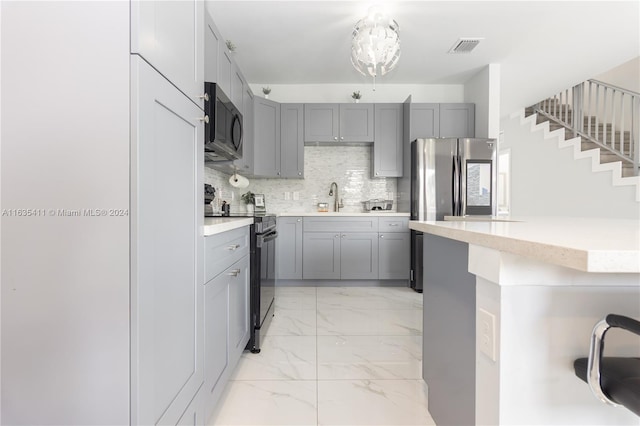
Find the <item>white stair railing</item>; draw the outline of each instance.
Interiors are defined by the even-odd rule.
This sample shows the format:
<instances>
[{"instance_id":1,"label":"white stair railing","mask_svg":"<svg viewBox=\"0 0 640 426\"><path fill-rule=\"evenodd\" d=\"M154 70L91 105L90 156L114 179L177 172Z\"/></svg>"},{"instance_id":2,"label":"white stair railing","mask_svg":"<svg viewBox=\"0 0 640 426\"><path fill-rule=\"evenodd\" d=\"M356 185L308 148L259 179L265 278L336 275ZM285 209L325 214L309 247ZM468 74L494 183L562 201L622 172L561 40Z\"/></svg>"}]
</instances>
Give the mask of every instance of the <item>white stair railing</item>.
<instances>
[{"instance_id":1,"label":"white stair railing","mask_svg":"<svg viewBox=\"0 0 640 426\"><path fill-rule=\"evenodd\" d=\"M596 80L588 80L538 103L534 107L534 111L550 118L573 130L575 136L579 136L617 155L625 163L630 163L633 167L634 175L638 175L640 163L640 94Z\"/></svg>"}]
</instances>

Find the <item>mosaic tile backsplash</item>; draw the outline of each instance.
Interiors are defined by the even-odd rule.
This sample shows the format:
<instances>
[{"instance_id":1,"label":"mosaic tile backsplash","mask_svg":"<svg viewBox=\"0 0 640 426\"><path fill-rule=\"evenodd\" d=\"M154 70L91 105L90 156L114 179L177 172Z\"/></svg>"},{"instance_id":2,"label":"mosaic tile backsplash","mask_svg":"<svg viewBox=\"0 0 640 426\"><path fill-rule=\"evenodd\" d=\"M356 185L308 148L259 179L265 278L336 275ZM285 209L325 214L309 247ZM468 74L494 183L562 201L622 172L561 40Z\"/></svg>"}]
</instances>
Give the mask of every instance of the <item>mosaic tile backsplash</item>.
<instances>
[{"instance_id":1,"label":"mosaic tile backsplash","mask_svg":"<svg viewBox=\"0 0 640 426\"><path fill-rule=\"evenodd\" d=\"M333 211L334 198L328 195L331 183L336 182L344 205L340 212L363 212L361 201L372 199L394 199L394 211L397 186L397 178L371 178L372 146L329 146L325 147L313 146L305 146L304 179L273 179L249 178L249 187L240 189L231 187L228 181L230 175L205 167L205 181L216 188L216 200L231 202L231 212L247 211L239 196L248 191L265 195L268 211L276 213L287 212L317 212L317 202L329 202L329 211ZM285 192L290 193L291 200L285 200ZM298 192L299 200L293 200L294 192Z\"/></svg>"}]
</instances>

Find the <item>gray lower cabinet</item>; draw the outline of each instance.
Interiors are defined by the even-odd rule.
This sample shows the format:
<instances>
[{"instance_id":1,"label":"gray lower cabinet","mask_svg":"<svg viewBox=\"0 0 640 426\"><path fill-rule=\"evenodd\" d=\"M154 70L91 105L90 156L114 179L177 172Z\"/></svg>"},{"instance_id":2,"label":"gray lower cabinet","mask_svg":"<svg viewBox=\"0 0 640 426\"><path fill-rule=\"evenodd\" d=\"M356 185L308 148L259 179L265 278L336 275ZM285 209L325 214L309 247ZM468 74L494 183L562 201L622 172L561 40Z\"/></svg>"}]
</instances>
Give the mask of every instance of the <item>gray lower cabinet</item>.
<instances>
[{"instance_id":1,"label":"gray lower cabinet","mask_svg":"<svg viewBox=\"0 0 640 426\"><path fill-rule=\"evenodd\" d=\"M340 237L340 279L378 279L378 232L359 233L354 232L352 233L342 233Z\"/></svg>"},{"instance_id":2,"label":"gray lower cabinet","mask_svg":"<svg viewBox=\"0 0 640 426\"><path fill-rule=\"evenodd\" d=\"M409 279L410 263L410 232L408 226L409 217L387 217L379 219L379 250L378 273L379 279L391 279L400 280Z\"/></svg>"},{"instance_id":3,"label":"gray lower cabinet","mask_svg":"<svg viewBox=\"0 0 640 426\"><path fill-rule=\"evenodd\" d=\"M333 143L352 142L374 142L374 104L318 104L304 104L304 142L310 143L317 142Z\"/></svg>"},{"instance_id":4,"label":"gray lower cabinet","mask_svg":"<svg viewBox=\"0 0 640 426\"><path fill-rule=\"evenodd\" d=\"M247 244L249 231L247 226L205 238L205 276L209 279L204 286L204 371L203 401L205 418L209 418L213 412L229 378L237 364L249 339L250 268L249 263L249 248Z\"/></svg>"},{"instance_id":5,"label":"gray lower cabinet","mask_svg":"<svg viewBox=\"0 0 640 426\"><path fill-rule=\"evenodd\" d=\"M303 246L303 279L377 279L378 275L378 217L321 218L317 217L310 217L304 219Z\"/></svg>"},{"instance_id":6,"label":"gray lower cabinet","mask_svg":"<svg viewBox=\"0 0 640 426\"><path fill-rule=\"evenodd\" d=\"M403 172L403 104L375 104L375 138L373 148L373 177L397 177L402 176Z\"/></svg>"},{"instance_id":7,"label":"gray lower cabinet","mask_svg":"<svg viewBox=\"0 0 640 426\"><path fill-rule=\"evenodd\" d=\"M302 258L303 248L302 217L280 217L278 220L278 237L276 243L278 267L277 271L279 279L302 279Z\"/></svg>"},{"instance_id":8,"label":"gray lower cabinet","mask_svg":"<svg viewBox=\"0 0 640 426\"><path fill-rule=\"evenodd\" d=\"M303 279L340 279L340 233L336 232L305 232L303 235Z\"/></svg>"}]
</instances>

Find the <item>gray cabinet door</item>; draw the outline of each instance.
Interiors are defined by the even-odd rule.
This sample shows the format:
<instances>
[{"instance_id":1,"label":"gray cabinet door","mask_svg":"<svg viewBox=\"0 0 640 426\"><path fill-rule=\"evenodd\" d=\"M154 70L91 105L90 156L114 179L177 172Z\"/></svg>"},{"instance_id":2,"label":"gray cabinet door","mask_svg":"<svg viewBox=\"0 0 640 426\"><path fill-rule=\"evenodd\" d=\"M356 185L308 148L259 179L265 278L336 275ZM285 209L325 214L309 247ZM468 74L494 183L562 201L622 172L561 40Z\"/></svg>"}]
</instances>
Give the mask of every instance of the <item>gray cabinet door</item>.
<instances>
[{"instance_id":1,"label":"gray cabinet door","mask_svg":"<svg viewBox=\"0 0 640 426\"><path fill-rule=\"evenodd\" d=\"M205 317L204 333L205 347L204 357L205 359L205 388L207 395L213 392L222 377L229 362L229 310L229 291L228 278L225 273L220 275L208 282L204 287L205 303L204 301Z\"/></svg>"},{"instance_id":2,"label":"gray cabinet door","mask_svg":"<svg viewBox=\"0 0 640 426\"><path fill-rule=\"evenodd\" d=\"M229 288L229 349L230 353L229 358L233 368L243 351L249 339L249 280L250 276L249 271L249 257L245 256L238 262L233 265L222 274L227 277Z\"/></svg>"},{"instance_id":3,"label":"gray cabinet door","mask_svg":"<svg viewBox=\"0 0 640 426\"><path fill-rule=\"evenodd\" d=\"M244 109L243 105L244 95L244 89L245 85L242 77L238 67L234 64L232 69L231 84L231 88L230 99L236 108L244 115Z\"/></svg>"},{"instance_id":4,"label":"gray cabinet door","mask_svg":"<svg viewBox=\"0 0 640 426\"><path fill-rule=\"evenodd\" d=\"M375 104L375 137L373 155L373 177L398 177L403 175L403 135L402 104Z\"/></svg>"},{"instance_id":5,"label":"gray cabinet door","mask_svg":"<svg viewBox=\"0 0 640 426\"><path fill-rule=\"evenodd\" d=\"M205 59L205 81L210 82L218 82L218 64L221 46L224 42L211 18L209 13L205 12Z\"/></svg>"},{"instance_id":6,"label":"gray cabinet door","mask_svg":"<svg viewBox=\"0 0 640 426\"><path fill-rule=\"evenodd\" d=\"M440 105L439 116L440 114L440 128L439 137L457 137L462 138L475 136L475 105L467 103L445 103Z\"/></svg>"},{"instance_id":7,"label":"gray cabinet door","mask_svg":"<svg viewBox=\"0 0 640 426\"><path fill-rule=\"evenodd\" d=\"M280 217L278 220L278 237L276 240L277 244L278 276L279 279L302 279L302 255L303 251L302 244L302 217Z\"/></svg>"},{"instance_id":8,"label":"gray cabinet door","mask_svg":"<svg viewBox=\"0 0 640 426\"><path fill-rule=\"evenodd\" d=\"M204 47L204 2L197 0L187 1L131 1L131 52L139 54L149 63L200 107L204 108L204 101L198 97L203 94L204 80Z\"/></svg>"},{"instance_id":9,"label":"gray cabinet door","mask_svg":"<svg viewBox=\"0 0 640 426\"><path fill-rule=\"evenodd\" d=\"M304 125L304 111L303 104L280 104L281 114L281 158L280 177L297 178L304 178L304 137L303 133Z\"/></svg>"},{"instance_id":10,"label":"gray cabinet door","mask_svg":"<svg viewBox=\"0 0 640 426\"><path fill-rule=\"evenodd\" d=\"M217 83L224 93L229 97L231 92L232 69L233 67L231 58L230 53L227 49L223 42L223 45L219 51L218 60L218 79Z\"/></svg>"},{"instance_id":11,"label":"gray cabinet door","mask_svg":"<svg viewBox=\"0 0 640 426\"><path fill-rule=\"evenodd\" d=\"M340 237L340 266L340 279L378 279L378 233L370 233L342 233Z\"/></svg>"},{"instance_id":12,"label":"gray cabinet door","mask_svg":"<svg viewBox=\"0 0 640 426\"><path fill-rule=\"evenodd\" d=\"M281 128L280 124L281 118L280 104L257 96L254 100L254 173L256 176L273 177L277 177L280 170L280 140L281 136L280 132Z\"/></svg>"},{"instance_id":13,"label":"gray cabinet door","mask_svg":"<svg viewBox=\"0 0 640 426\"><path fill-rule=\"evenodd\" d=\"M203 124L198 120L204 112L140 58L132 60L133 88L132 122L137 124L133 138L135 156L132 167L132 187L136 189L132 203L131 239L132 243L132 292L135 296L132 302L132 398L137 401L132 413L132 423L139 424L176 423L203 382L203 295L204 289L203 238L199 237L203 223L202 183L203 179Z\"/></svg>"},{"instance_id":14,"label":"gray cabinet door","mask_svg":"<svg viewBox=\"0 0 640 426\"><path fill-rule=\"evenodd\" d=\"M357 104L339 104L340 119L339 132L339 142L374 142L374 104Z\"/></svg>"},{"instance_id":15,"label":"gray cabinet door","mask_svg":"<svg viewBox=\"0 0 640 426\"><path fill-rule=\"evenodd\" d=\"M440 108L438 103L418 103L416 104L410 104L410 141L420 138L429 138L440 137Z\"/></svg>"},{"instance_id":16,"label":"gray cabinet door","mask_svg":"<svg viewBox=\"0 0 640 426\"><path fill-rule=\"evenodd\" d=\"M304 142L337 142L339 134L339 121L340 117L339 104L304 104Z\"/></svg>"},{"instance_id":17,"label":"gray cabinet door","mask_svg":"<svg viewBox=\"0 0 640 426\"><path fill-rule=\"evenodd\" d=\"M409 279L410 259L410 232L390 232L388 233L380 233L379 238L379 260L378 267L379 279Z\"/></svg>"},{"instance_id":18,"label":"gray cabinet door","mask_svg":"<svg viewBox=\"0 0 640 426\"><path fill-rule=\"evenodd\" d=\"M241 159L234 161L234 165L236 166L239 173L249 175L253 174L254 166L254 113L254 97L250 89L246 87L244 92L243 107L244 105L243 122L243 155Z\"/></svg>"},{"instance_id":19,"label":"gray cabinet door","mask_svg":"<svg viewBox=\"0 0 640 426\"><path fill-rule=\"evenodd\" d=\"M340 234L336 232L305 232L303 235L303 279L340 279Z\"/></svg>"}]
</instances>

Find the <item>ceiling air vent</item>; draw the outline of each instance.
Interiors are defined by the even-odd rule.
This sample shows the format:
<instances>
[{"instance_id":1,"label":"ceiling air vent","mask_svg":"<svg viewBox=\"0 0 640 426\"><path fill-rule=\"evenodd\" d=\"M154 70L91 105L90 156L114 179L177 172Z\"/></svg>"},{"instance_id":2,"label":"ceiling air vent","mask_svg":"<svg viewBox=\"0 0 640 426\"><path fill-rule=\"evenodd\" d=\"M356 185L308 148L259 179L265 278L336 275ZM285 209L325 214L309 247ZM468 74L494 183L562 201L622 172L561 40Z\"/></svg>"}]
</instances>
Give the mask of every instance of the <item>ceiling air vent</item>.
<instances>
[{"instance_id":1,"label":"ceiling air vent","mask_svg":"<svg viewBox=\"0 0 640 426\"><path fill-rule=\"evenodd\" d=\"M469 53L478 45L482 38L459 38L454 44L448 52L452 54L458 54Z\"/></svg>"}]
</instances>

